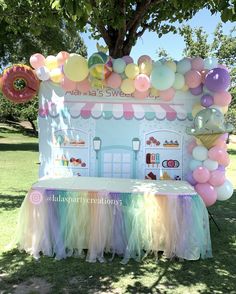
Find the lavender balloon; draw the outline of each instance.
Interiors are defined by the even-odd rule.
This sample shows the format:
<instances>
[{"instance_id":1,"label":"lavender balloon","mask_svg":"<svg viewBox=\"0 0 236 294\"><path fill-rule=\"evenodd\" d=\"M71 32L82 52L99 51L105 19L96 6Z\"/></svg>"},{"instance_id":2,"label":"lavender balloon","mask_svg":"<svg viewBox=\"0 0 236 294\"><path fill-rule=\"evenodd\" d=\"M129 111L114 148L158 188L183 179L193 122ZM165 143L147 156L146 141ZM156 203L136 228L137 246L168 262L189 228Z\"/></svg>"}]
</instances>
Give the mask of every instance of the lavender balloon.
<instances>
[{"instance_id":1,"label":"lavender balloon","mask_svg":"<svg viewBox=\"0 0 236 294\"><path fill-rule=\"evenodd\" d=\"M230 76L227 70L220 68L214 68L207 73L205 80L205 86L206 86L208 90L215 92L220 92L226 90L230 85Z\"/></svg>"},{"instance_id":2,"label":"lavender balloon","mask_svg":"<svg viewBox=\"0 0 236 294\"><path fill-rule=\"evenodd\" d=\"M193 177L193 173L190 171L189 171L186 176L186 182L187 180L189 184L190 183L193 187L194 186L198 183L197 182Z\"/></svg>"},{"instance_id":3,"label":"lavender balloon","mask_svg":"<svg viewBox=\"0 0 236 294\"><path fill-rule=\"evenodd\" d=\"M211 107L209 106L213 105L214 101L214 99L211 95L207 94L204 94L201 98L201 105L204 107Z\"/></svg>"},{"instance_id":4,"label":"lavender balloon","mask_svg":"<svg viewBox=\"0 0 236 294\"><path fill-rule=\"evenodd\" d=\"M201 94L202 94L203 90L203 87L201 83L199 86L194 88L190 88L190 90L191 94L197 96Z\"/></svg>"},{"instance_id":5,"label":"lavender balloon","mask_svg":"<svg viewBox=\"0 0 236 294\"><path fill-rule=\"evenodd\" d=\"M221 165L219 165L217 169L219 171L225 171L225 166Z\"/></svg>"}]
</instances>

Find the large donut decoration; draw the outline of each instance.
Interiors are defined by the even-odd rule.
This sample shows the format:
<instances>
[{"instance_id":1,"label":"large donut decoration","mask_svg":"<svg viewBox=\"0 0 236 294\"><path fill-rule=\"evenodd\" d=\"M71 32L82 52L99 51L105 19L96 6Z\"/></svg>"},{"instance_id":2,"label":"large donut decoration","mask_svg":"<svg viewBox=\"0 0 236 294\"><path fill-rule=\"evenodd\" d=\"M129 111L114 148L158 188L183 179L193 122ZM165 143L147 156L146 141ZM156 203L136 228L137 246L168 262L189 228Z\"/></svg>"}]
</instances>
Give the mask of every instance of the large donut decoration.
<instances>
[{"instance_id":1,"label":"large donut decoration","mask_svg":"<svg viewBox=\"0 0 236 294\"><path fill-rule=\"evenodd\" d=\"M28 66L24 65L14 65L4 71L2 79L2 92L5 97L11 101L15 103L24 103L29 101L37 94L39 87L40 82L39 80L32 69ZM21 82L21 87L17 87L17 83Z\"/></svg>"}]
</instances>

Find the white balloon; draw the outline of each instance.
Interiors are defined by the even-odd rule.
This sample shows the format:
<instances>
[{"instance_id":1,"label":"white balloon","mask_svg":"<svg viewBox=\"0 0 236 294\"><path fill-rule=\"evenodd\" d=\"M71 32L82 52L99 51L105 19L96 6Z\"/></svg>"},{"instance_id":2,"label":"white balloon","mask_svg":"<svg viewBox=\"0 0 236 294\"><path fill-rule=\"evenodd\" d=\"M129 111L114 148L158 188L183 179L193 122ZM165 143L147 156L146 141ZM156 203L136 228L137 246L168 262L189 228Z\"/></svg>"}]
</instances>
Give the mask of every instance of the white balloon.
<instances>
[{"instance_id":1,"label":"white balloon","mask_svg":"<svg viewBox=\"0 0 236 294\"><path fill-rule=\"evenodd\" d=\"M228 200L233 194L234 190L232 183L228 180L225 180L224 184L220 186L216 187L215 187L217 194L217 200L222 201Z\"/></svg>"},{"instance_id":2,"label":"white balloon","mask_svg":"<svg viewBox=\"0 0 236 294\"><path fill-rule=\"evenodd\" d=\"M202 161L197 160L193 159L189 162L189 167L192 171L196 169L197 167L202 166Z\"/></svg>"},{"instance_id":3,"label":"white balloon","mask_svg":"<svg viewBox=\"0 0 236 294\"><path fill-rule=\"evenodd\" d=\"M195 160L203 161L207 159L208 157L208 149L206 147L202 146L198 146L194 147L194 148L192 152L192 155Z\"/></svg>"},{"instance_id":4,"label":"white balloon","mask_svg":"<svg viewBox=\"0 0 236 294\"><path fill-rule=\"evenodd\" d=\"M48 69L44 66L42 67L41 67L36 70L36 74L39 79L43 81L49 80L50 78L50 73Z\"/></svg>"},{"instance_id":5,"label":"white balloon","mask_svg":"<svg viewBox=\"0 0 236 294\"><path fill-rule=\"evenodd\" d=\"M218 167L218 162L210 159L206 159L203 163L204 168L205 167L210 171L216 170Z\"/></svg>"}]
</instances>

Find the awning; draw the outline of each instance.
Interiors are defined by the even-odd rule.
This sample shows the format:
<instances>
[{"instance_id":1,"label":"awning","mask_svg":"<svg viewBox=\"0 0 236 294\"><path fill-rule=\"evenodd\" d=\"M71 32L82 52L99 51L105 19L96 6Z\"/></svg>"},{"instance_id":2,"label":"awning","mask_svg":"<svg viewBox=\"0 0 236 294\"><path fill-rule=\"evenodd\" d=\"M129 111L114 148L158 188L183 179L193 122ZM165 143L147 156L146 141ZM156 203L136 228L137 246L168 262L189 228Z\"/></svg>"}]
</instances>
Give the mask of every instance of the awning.
<instances>
[{"instance_id":1,"label":"awning","mask_svg":"<svg viewBox=\"0 0 236 294\"><path fill-rule=\"evenodd\" d=\"M57 117L60 113L64 116L71 116L72 118L76 118L81 117L85 119L91 118L97 119L101 118L108 119L119 119L123 118L127 120L135 119L139 120L143 119L152 120L162 120L167 119L168 121L181 120L192 120L192 114L186 111L183 104L167 104L163 103L155 104L121 103L107 103L85 102L67 102L62 105L57 105L53 103L46 103L43 107L39 109L39 115L42 117L50 116L51 117Z\"/></svg>"}]
</instances>

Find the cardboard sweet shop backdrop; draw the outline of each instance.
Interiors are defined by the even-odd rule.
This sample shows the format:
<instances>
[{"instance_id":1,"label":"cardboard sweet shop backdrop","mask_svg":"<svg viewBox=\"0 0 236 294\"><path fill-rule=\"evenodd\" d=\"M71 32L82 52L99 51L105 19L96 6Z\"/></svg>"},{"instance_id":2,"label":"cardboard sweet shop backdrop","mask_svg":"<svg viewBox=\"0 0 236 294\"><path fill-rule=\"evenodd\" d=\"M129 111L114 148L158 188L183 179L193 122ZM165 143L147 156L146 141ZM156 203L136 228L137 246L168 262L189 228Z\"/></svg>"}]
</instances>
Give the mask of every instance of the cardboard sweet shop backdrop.
<instances>
[{"instance_id":1,"label":"cardboard sweet shop backdrop","mask_svg":"<svg viewBox=\"0 0 236 294\"><path fill-rule=\"evenodd\" d=\"M30 57L31 68L23 65L15 65L5 70L1 81L3 94L9 99L17 103L28 101L38 92L39 98L39 123L40 177L87 176L148 179L153 180L186 180L193 185L208 207L218 200L227 200L233 193L232 184L225 178L225 169L229 163L226 142L228 133L232 131L232 126L224 122L224 116L231 101L231 96L228 91L230 86L230 74L225 66L218 64L217 58L184 58L178 62L164 60L154 61L148 56L142 55L135 64L130 56L114 59L102 52L95 53L87 60L80 55L61 52L56 56L45 57L37 53ZM24 87L18 87L19 80L24 80Z\"/></svg>"}]
</instances>

